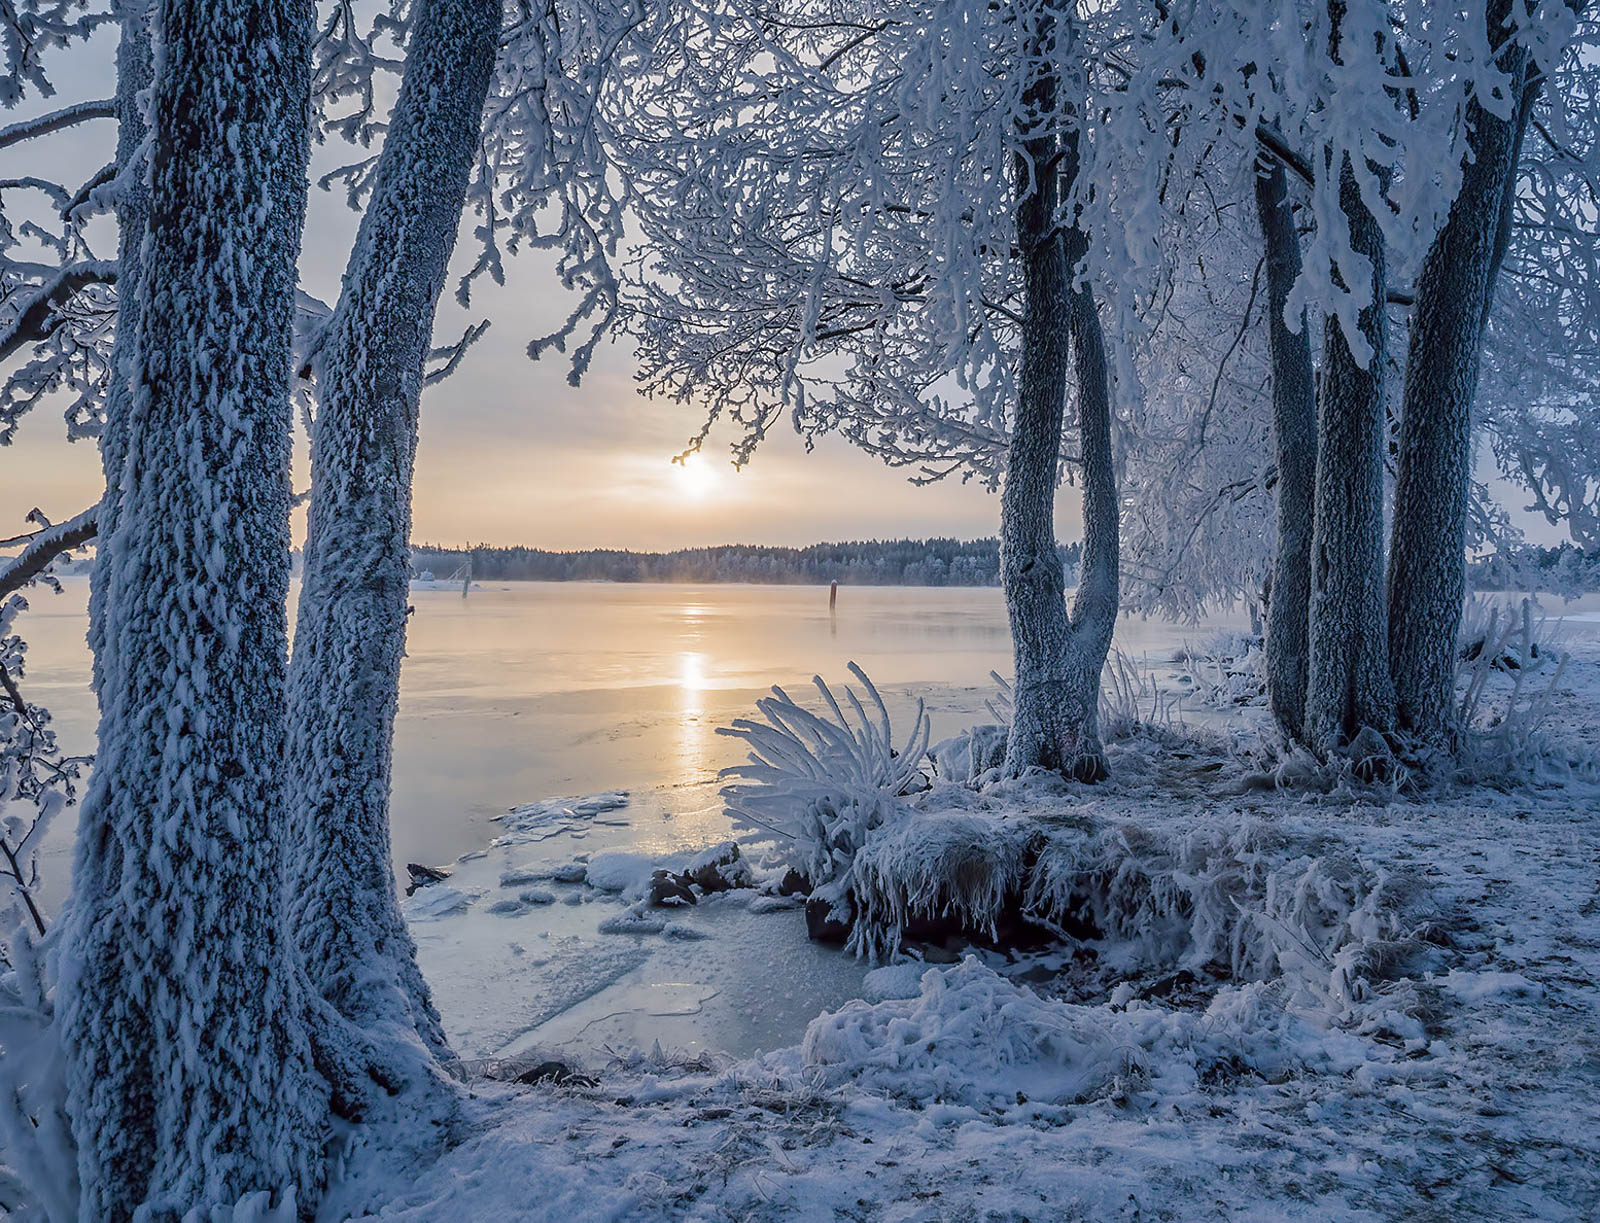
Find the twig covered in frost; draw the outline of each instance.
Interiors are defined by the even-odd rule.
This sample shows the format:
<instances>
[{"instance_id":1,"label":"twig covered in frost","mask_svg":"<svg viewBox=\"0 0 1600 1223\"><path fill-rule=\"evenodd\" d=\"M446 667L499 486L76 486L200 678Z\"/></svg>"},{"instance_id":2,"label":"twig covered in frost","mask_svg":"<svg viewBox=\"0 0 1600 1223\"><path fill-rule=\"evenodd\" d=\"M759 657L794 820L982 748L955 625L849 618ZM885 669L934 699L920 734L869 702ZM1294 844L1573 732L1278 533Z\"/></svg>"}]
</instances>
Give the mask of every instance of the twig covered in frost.
<instances>
[{"instance_id":1,"label":"twig covered in frost","mask_svg":"<svg viewBox=\"0 0 1600 1223\"><path fill-rule=\"evenodd\" d=\"M756 703L765 723L743 718L716 732L744 739L751 749L747 763L725 769L720 776L742 779L723 787L722 796L737 827L751 834L750 840L776 843L790 865L818 885L848 873L867 833L904 807L899 798L924 786L921 764L928 747L930 722L920 699L911 733L902 749L895 751L889 714L875 686L854 661L848 667L864 687L872 708L871 715L851 687L843 690L854 717L853 723L820 675L813 680L832 718L799 707L780 687Z\"/></svg>"},{"instance_id":2,"label":"twig covered in frost","mask_svg":"<svg viewBox=\"0 0 1600 1223\"><path fill-rule=\"evenodd\" d=\"M1483 780L1534 777L1550 771L1569 772L1572 765L1546 736L1556 694L1565 677L1569 657L1553 650L1544 620L1534 621L1530 599L1523 599L1519 613L1503 617L1498 606L1485 613L1470 603L1463 620L1457 677L1460 724L1465 741L1461 755L1461 771L1467 780ZM1501 700L1491 698L1491 683L1497 675L1510 676L1510 687ZM1536 687L1530 680L1554 659L1556 665L1548 681Z\"/></svg>"},{"instance_id":3,"label":"twig covered in frost","mask_svg":"<svg viewBox=\"0 0 1600 1223\"><path fill-rule=\"evenodd\" d=\"M73 801L81 768L90 758L65 756L57 746L48 711L27 701L18 685L24 674L25 642L10 629L28 603L15 593L0 605L0 811L8 812L0 829L0 1153L0 1209L16 1219L68 1223L77 1217L76 1152L65 1110L64 1062L55 1016L54 981L45 958L47 927L37 896L36 852L54 816ZM53 552L31 570L27 580L49 583ZM57 531L41 518L41 537Z\"/></svg>"}]
</instances>

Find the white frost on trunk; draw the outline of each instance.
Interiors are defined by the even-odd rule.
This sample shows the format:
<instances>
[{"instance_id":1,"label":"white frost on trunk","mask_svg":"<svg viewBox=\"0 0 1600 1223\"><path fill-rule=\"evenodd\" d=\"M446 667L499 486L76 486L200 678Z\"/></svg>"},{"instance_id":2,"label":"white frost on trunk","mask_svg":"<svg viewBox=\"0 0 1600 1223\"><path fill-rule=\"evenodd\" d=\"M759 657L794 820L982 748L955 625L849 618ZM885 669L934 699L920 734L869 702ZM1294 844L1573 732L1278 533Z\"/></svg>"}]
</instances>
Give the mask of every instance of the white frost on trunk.
<instances>
[{"instance_id":1,"label":"white frost on trunk","mask_svg":"<svg viewBox=\"0 0 1600 1223\"><path fill-rule=\"evenodd\" d=\"M281 895L289 491L289 358L295 272L306 193L311 6L298 0L163 0L158 12L152 112L167 118L153 141L148 222L137 285L123 284L140 304L119 483L97 565L114 582L100 586L100 751L82 822L58 991L84 1219L172 1218L264 1190L315 1197L326 1138L327 1097L314 1070Z\"/></svg>"},{"instance_id":2,"label":"white frost on trunk","mask_svg":"<svg viewBox=\"0 0 1600 1223\"><path fill-rule=\"evenodd\" d=\"M1310 615L1310 655L1305 721L1306 744L1323 754L1351 740L1364 726L1386 731L1392 723L1393 689L1389 673L1383 579L1383 449L1385 441L1384 373L1386 357L1382 320L1385 296L1384 247L1379 226L1362 199L1347 155L1340 163L1341 196L1354 253L1369 262L1370 283L1351 287L1367 304L1359 311L1356 340L1367 352L1358 355L1336 314L1326 319L1319 400Z\"/></svg>"},{"instance_id":3,"label":"white frost on trunk","mask_svg":"<svg viewBox=\"0 0 1600 1223\"><path fill-rule=\"evenodd\" d=\"M1388 582L1389 650L1399 728L1428 740L1452 746L1457 736L1455 689L1458 631L1464 599L1469 494L1472 471L1472 409L1478 381L1482 337L1508 218L1502 214L1508 183L1514 186L1521 127L1530 117L1524 95L1529 56L1526 44L1511 41L1504 49L1505 67L1517 102L1508 118L1491 114L1474 96L1466 107L1468 157L1460 191L1423 264L1412 321L1400 429ZM1486 7L1487 34L1494 43L1504 43L1510 0L1497 0Z\"/></svg>"},{"instance_id":4,"label":"white frost on trunk","mask_svg":"<svg viewBox=\"0 0 1600 1223\"><path fill-rule=\"evenodd\" d=\"M1016 415L1010 439L1001 511L1002 574L1014 647L1014 711L1007 744L1006 770L1013 775L1036 765L1093 782L1106 774L1096 721L1100 678L1114 626L1117 603L1117 508L1111 452L1109 379L1098 313L1088 284L1073 286L1073 275L1087 251L1087 236L1074 224L1063 236L1056 216L1064 185L1070 192L1079 168L1079 132L1073 127L1060 143L1049 131L1029 135L1017 155L1017 242L1024 267L1024 301ZM1065 605L1064 576L1052 530L1070 346L1077 376L1084 470L1084 561L1075 606L1070 616ZM1025 100L1038 114L1054 114L1061 82L1058 73L1045 68L1031 86ZM1070 39L1070 31L1041 16L1037 39L1041 50Z\"/></svg>"},{"instance_id":5,"label":"white frost on trunk","mask_svg":"<svg viewBox=\"0 0 1600 1223\"><path fill-rule=\"evenodd\" d=\"M1317 444L1315 388L1308 321L1303 307L1294 330L1285 316L1293 288L1302 273L1299 243L1283 165L1273 160L1255 179L1257 212L1262 233L1267 280L1273 404L1273 440L1277 474L1275 502L1277 545L1272 568L1265 641L1269 703L1279 726L1296 740L1303 734L1309 653L1309 613Z\"/></svg>"},{"instance_id":6,"label":"white frost on trunk","mask_svg":"<svg viewBox=\"0 0 1600 1223\"><path fill-rule=\"evenodd\" d=\"M312 433L312 492L290 683L289 754L295 843L291 893L298 941L313 983L342 1016L362 1028L448 1055L447 1045L396 900L388 819L393 729L404 646L410 562L410 497L424 359L429 354L435 307L446 276L495 57L501 11L498 0L424 0L412 31L405 78L380 157L374 190L347 270L341 299L315 361L319 407Z\"/></svg>"}]
</instances>

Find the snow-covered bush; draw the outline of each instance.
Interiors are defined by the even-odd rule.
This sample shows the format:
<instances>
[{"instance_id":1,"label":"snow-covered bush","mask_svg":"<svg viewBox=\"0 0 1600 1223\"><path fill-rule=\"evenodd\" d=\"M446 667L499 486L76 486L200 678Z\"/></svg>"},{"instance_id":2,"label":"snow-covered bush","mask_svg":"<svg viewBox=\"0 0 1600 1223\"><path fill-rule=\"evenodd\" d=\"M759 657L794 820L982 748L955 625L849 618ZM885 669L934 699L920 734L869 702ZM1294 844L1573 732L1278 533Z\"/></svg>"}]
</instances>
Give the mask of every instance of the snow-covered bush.
<instances>
[{"instance_id":1,"label":"snow-covered bush","mask_svg":"<svg viewBox=\"0 0 1600 1223\"><path fill-rule=\"evenodd\" d=\"M1516 613L1474 598L1464 608L1460 638L1457 686L1463 742L1458 757L1460 779L1475 782L1505 782L1600 774L1600 762L1591 756L1577 760L1549 733L1556 697L1567 670L1568 656L1557 648L1555 629L1543 618L1535 619L1530 599L1523 599Z\"/></svg>"},{"instance_id":2,"label":"snow-covered bush","mask_svg":"<svg viewBox=\"0 0 1600 1223\"><path fill-rule=\"evenodd\" d=\"M25 597L17 593L0 603L0 1215L32 1223L68 1223L77 1217L76 1153L66 1112L65 1065L55 1013L54 981L46 951L49 937L37 891L36 853L54 817L74 801L82 769L90 758L65 755L56 741L48 710L27 700L20 687L25 677L26 642L14 630L17 617L29 607ZM59 590L47 565L27 581Z\"/></svg>"},{"instance_id":3,"label":"snow-covered bush","mask_svg":"<svg viewBox=\"0 0 1600 1223\"><path fill-rule=\"evenodd\" d=\"M0 1215L26 1223L70 1223L78 1217L76 1151L65 1109L66 1093L65 1064L55 1012L52 984L37 932L20 922L19 906L10 907L4 917L3 944L8 962L0 973L0 1161Z\"/></svg>"},{"instance_id":4,"label":"snow-covered bush","mask_svg":"<svg viewBox=\"0 0 1600 1223\"><path fill-rule=\"evenodd\" d=\"M1262 637L1258 634L1227 631L1216 634L1201 645L1186 644L1175 660L1187 668L1194 687L1195 699L1200 705L1223 709L1264 703L1267 695L1267 679Z\"/></svg>"},{"instance_id":5,"label":"snow-covered bush","mask_svg":"<svg viewBox=\"0 0 1600 1223\"><path fill-rule=\"evenodd\" d=\"M915 995L871 1004L858 1000L812 1021L799 1048L768 1056L766 1064L782 1072L818 1075L830 1086L847 1081L919 1105L939 1104L968 1108L984 1114L1035 1113L1103 1098L1118 1100L1150 1087L1161 1093L1190 1091L1213 1074L1247 1068L1264 1079L1277 1080L1303 1064L1347 1071L1347 1065L1329 1066L1339 1042L1285 1007L1273 990L1260 984L1223 988L1204 1010L1177 1011L1146 1003L1082 1005L1041 997L969 957L958 966L924 971Z\"/></svg>"},{"instance_id":6,"label":"snow-covered bush","mask_svg":"<svg viewBox=\"0 0 1600 1223\"><path fill-rule=\"evenodd\" d=\"M906 809L902 798L927 786L921 766L929 744L929 719L919 699L912 729L903 747L896 751L889 715L877 689L854 661L848 667L865 689L871 713L849 686L843 690L853 721L820 676L813 680L828 709L820 715L798 705L779 687L756 704L765 721L739 719L717 732L743 739L751 749L747 762L721 771L724 778L737 778L720 791L735 825L748 842L774 844L786 862L816 887L847 876L870 831Z\"/></svg>"}]
</instances>

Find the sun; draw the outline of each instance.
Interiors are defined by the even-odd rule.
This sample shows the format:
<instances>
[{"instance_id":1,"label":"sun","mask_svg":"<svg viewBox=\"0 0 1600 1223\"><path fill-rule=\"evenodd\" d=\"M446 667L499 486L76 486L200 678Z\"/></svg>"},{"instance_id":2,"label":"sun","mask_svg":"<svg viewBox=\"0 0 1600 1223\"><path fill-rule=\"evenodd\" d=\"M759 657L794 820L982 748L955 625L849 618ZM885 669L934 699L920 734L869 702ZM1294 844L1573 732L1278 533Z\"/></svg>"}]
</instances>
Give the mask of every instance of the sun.
<instances>
[{"instance_id":1,"label":"sun","mask_svg":"<svg viewBox=\"0 0 1600 1223\"><path fill-rule=\"evenodd\" d=\"M686 497L697 500L703 499L712 493L720 482L721 475L714 465L699 452L693 452L673 461L674 478L681 493Z\"/></svg>"}]
</instances>

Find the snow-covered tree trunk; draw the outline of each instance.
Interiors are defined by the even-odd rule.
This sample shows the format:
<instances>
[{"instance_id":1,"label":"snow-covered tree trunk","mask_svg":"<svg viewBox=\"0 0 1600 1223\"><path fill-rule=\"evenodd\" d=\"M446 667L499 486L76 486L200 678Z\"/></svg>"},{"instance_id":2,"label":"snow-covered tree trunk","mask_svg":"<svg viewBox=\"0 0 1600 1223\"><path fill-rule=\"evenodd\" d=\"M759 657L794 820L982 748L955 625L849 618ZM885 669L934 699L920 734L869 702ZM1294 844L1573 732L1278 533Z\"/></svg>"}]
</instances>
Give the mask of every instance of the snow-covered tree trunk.
<instances>
[{"instance_id":1,"label":"snow-covered tree trunk","mask_svg":"<svg viewBox=\"0 0 1600 1223\"><path fill-rule=\"evenodd\" d=\"M1393 688L1389 673L1383 578L1383 451L1385 439L1384 367L1385 250L1379 225L1363 201L1347 154L1338 166L1340 207L1349 227L1351 250L1369 262L1370 282L1347 286L1366 301L1356 322L1364 354L1355 353L1339 319L1331 311L1325 324L1319 397L1309 633L1310 653L1304 735L1309 746L1323 753L1349 740L1364 726L1386 731L1392 724Z\"/></svg>"},{"instance_id":2,"label":"snow-covered tree trunk","mask_svg":"<svg viewBox=\"0 0 1600 1223\"><path fill-rule=\"evenodd\" d=\"M106 485L96 525L102 539L115 530L118 496L127 449L127 421L131 389L129 365L138 328L140 256L148 209L148 189L142 165L138 165L148 133L143 105L153 69L151 38L152 0L121 0L114 6L120 26L115 103L118 131L116 151L117 178L115 208L119 232L118 271L121 288L99 451ZM91 575L88 636L97 691L105 657L104 614L114 576L110 566L96 565Z\"/></svg>"},{"instance_id":3,"label":"snow-covered tree trunk","mask_svg":"<svg viewBox=\"0 0 1600 1223\"><path fill-rule=\"evenodd\" d=\"M1497 268L1498 237L1507 183L1515 180L1519 130L1529 111L1519 104L1508 119L1489 113L1474 98L1467 104L1468 154L1460 190L1421 267L1411 327L1402 410L1388 581L1388 641L1399 728L1448 748L1455 740L1454 684L1458 629L1465 591L1465 554L1472 453L1472 407L1478 379L1482 335ZM1520 103L1529 60L1526 45L1515 43L1503 48L1501 64ZM1504 44L1511 0L1497 0L1487 6L1488 35L1496 43Z\"/></svg>"},{"instance_id":4,"label":"snow-covered tree trunk","mask_svg":"<svg viewBox=\"0 0 1600 1223\"><path fill-rule=\"evenodd\" d=\"M1273 159L1258 169L1255 184L1257 213L1263 240L1268 288L1269 337L1273 388L1273 437L1276 468L1276 550L1272 567L1265 640L1268 698L1278 725L1294 740L1303 735L1309 656L1309 616L1317 439L1315 387L1307 318L1303 308L1295 330L1284 317L1291 290L1302 273L1299 244L1283 166Z\"/></svg>"},{"instance_id":5,"label":"snow-covered tree trunk","mask_svg":"<svg viewBox=\"0 0 1600 1223\"><path fill-rule=\"evenodd\" d=\"M1111 431L1110 374L1100 316L1091 286L1085 281L1072 289L1070 320L1077 391L1083 487L1082 508L1084 535L1080 576L1071 616L1070 708L1081 720L1071 774L1086 782L1104 778L1106 771L1097 727L1102 672L1111 646L1119 604L1120 520ZM1088 246L1086 233L1075 225L1067 230L1065 245L1070 268L1076 268ZM1076 161L1076 133L1068 139L1070 165Z\"/></svg>"},{"instance_id":6,"label":"snow-covered tree trunk","mask_svg":"<svg viewBox=\"0 0 1600 1223\"><path fill-rule=\"evenodd\" d=\"M289 533L289 367L296 267L306 196L311 5L297 0L160 0L150 113L162 117L152 141L148 224L137 282L121 288L140 302L114 529L101 540L100 562L116 579L102 597L99 754L83 820L59 990L84 1220L177 1219L196 1206L229 1206L253 1192L315 1193L326 1136L327 1096L313 1068L282 892L283 774Z\"/></svg>"},{"instance_id":7,"label":"snow-covered tree trunk","mask_svg":"<svg viewBox=\"0 0 1600 1223\"><path fill-rule=\"evenodd\" d=\"M1066 148L1049 132L1034 132L1017 155L1017 244L1024 267L1024 301L1018 394L1002 494L1001 540L1003 580L1014 647L1014 712L1007 744L1006 769L1010 774L1036 766L1095 781L1106 772L1096 724L1100 674L1116 617L1117 511L1110 453L1109 391L1098 317L1090 289L1072 287L1073 266L1087 248L1080 230L1072 229L1071 251L1056 218L1063 184L1071 187L1077 171L1077 132L1066 138ZM1053 531L1069 354L1076 341L1085 470L1085 556L1075 612L1069 617L1065 601L1064 576ZM1056 71L1042 70L1026 98L1035 114L1053 113L1060 84ZM1047 23L1036 34L1041 51L1055 45L1058 32Z\"/></svg>"},{"instance_id":8,"label":"snow-covered tree trunk","mask_svg":"<svg viewBox=\"0 0 1600 1223\"><path fill-rule=\"evenodd\" d=\"M345 277L342 296L315 357L318 409L312 435L312 492L290 681L290 770L295 842L291 892L298 938L312 982L345 1018L370 1031L419 1036L433 1054L449 1052L395 897L388 816L393 730L404 645L410 561L410 501L420 393L438 297L445 281L495 59L501 8L499 0L423 0L411 35L404 82L386 135L373 191Z\"/></svg>"}]
</instances>

